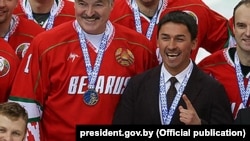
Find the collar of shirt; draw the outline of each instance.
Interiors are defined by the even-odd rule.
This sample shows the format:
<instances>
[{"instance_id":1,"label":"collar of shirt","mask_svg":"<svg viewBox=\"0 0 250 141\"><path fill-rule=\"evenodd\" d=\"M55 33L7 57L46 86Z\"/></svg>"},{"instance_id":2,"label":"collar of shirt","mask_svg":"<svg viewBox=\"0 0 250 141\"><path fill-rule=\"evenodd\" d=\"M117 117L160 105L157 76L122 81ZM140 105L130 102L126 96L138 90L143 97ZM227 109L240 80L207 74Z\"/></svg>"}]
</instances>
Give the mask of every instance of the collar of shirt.
<instances>
[{"instance_id":1,"label":"collar of shirt","mask_svg":"<svg viewBox=\"0 0 250 141\"><path fill-rule=\"evenodd\" d=\"M178 81L175 85L177 90L178 90L187 73L188 73L191 68L193 68L193 64L191 59L190 58L190 62L188 66L181 72L175 76ZM170 81L168 80L172 77L173 77L166 69L163 64L162 62L161 72L162 72L164 76L164 80L167 86L166 87L167 89L170 85Z\"/></svg>"},{"instance_id":2,"label":"collar of shirt","mask_svg":"<svg viewBox=\"0 0 250 141\"><path fill-rule=\"evenodd\" d=\"M83 31L87 40L89 41L94 48L96 52L98 52L101 42L102 38L104 34L104 31L103 33L94 35L86 33L87 32ZM108 32L107 32L109 37L108 38L109 41L111 39L114 32L114 28L111 22L109 21L108 20L106 27ZM108 47L108 44L107 45Z\"/></svg>"}]
</instances>

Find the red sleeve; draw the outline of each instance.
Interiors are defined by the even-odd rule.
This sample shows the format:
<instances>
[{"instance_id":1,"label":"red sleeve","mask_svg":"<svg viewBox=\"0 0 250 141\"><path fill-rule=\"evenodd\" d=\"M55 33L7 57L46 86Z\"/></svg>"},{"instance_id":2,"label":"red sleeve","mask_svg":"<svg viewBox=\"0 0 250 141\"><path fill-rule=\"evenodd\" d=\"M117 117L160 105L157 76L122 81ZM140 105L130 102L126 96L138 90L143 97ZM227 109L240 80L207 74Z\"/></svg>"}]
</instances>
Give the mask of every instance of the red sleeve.
<instances>
[{"instance_id":1,"label":"red sleeve","mask_svg":"<svg viewBox=\"0 0 250 141\"><path fill-rule=\"evenodd\" d=\"M41 80L39 76L40 72L39 71L39 62L38 51L34 51L33 50L38 42L35 39L31 44L27 51L27 52L22 60L20 65L15 79L13 85L9 99L9 101L13 101L18 103L24 106L27 111L28 111L29 115L28 132L27 137L28 141L39 140L40 136L39 125L40 117L42 112L41 111L40 103L36 100L36 96L39 94L36 92L38 88L39 89L40 80ZM31 73L31 69L32 67L32 71Z\"/></svg>"},{"instance_id":2,"label":"red sleeve","mask_svg":"<svg viewBox=\"0 0 250 141\"><path fill-rule=\"evenodd\" d=\"M211 53L213 53L218 50L222 49L227 46L226 45L229 38L228 25L228 20L224 17L216 12L212 10L209 11L209 16L207 22L209 23L207 28L206 39L201 44L201 46Z\"/></svg>"},{"instance_id":3,"label":"red sleeve","mask_svg":"<svg viewBox=\"0 0 250 141\"><path fill-rule=\"evenodd\" d=\"M19 60L12 48L7 42L2 39L0 39L0 43L1 47L0 52L0 93L1 91L0 98L0 103L3 102L7 101L14 79L20 61Z\"/></svg>"}]
</instances>

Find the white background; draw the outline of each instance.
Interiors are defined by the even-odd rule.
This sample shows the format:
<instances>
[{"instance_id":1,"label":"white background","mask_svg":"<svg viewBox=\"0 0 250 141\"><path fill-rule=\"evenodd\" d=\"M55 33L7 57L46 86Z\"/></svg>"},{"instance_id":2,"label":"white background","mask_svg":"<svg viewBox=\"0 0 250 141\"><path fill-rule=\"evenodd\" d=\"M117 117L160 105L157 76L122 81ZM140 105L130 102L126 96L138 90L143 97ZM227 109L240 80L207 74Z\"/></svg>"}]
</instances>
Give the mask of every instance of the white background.
<instances>
[{"instance_id":1,"label":"white background","mask_svg":"<svg viewBox=\"0 0 250 141\"><path fill-rule=\"evenodd\" d=\"M210 5L210 8L218 12L227 18L231 17L233 13L233 10L234 6L241 0L203 0L209 7Z\"/></svg>"}]
</instances>

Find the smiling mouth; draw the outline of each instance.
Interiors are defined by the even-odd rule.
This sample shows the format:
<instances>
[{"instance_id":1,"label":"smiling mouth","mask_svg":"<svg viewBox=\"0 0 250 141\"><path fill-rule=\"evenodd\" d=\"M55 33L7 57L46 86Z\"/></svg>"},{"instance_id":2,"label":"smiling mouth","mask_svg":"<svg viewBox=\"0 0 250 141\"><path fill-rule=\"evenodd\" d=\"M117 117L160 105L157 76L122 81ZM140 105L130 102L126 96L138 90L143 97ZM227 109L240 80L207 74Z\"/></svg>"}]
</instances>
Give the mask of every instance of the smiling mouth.
<instances>
[{"instance_id":1,"label":"smiling mouth","mask_svg":"<svg viewBox=\"0 0 250 141\"><path fill-rule=\"evenodd\" d=\"M94 16L88 17L90 16L84 16L83 18L87 21L92 22L97 20L100 19L98 16Z\"/></svg>"},{"instance_id":2,"label":"smiling mouth","mask_svg":"<svg viewBox=\"0 0 250 141\"><path fill-rule=\"evenodd\" d=\"M93 22L97 20L96 18L86 18L88 19L84 19L89 22Z\"/></svg>"},{"instance_id":3,"label":"smiling mouth","mask_svg":"<svg viewBox=\"0 0 250 141\"><path fill-rule=\"evenodd\" d=\"M169 57L176 57L180 55L180 53L167 53L165 54Z\"/></svg>"},{"instance_id":4,"label":"smiling mouth","mask_svg":"<svg viewBox=\"0 0 250 141\"><path fill-rule=\"evenodd\" d=\"M248 42L250 42L250 39L243 39L243 41Z\"/></svg>"},{"instance_id":5,"label":"smiling mouth","mask_svg":"<svg viewBox=\"0 0 250 141\"><path fill-rule=\"evenodd\" d=\"M3 14L7 12L2 10L1 9L0 14Z\"/></svg>"}]
</instances>

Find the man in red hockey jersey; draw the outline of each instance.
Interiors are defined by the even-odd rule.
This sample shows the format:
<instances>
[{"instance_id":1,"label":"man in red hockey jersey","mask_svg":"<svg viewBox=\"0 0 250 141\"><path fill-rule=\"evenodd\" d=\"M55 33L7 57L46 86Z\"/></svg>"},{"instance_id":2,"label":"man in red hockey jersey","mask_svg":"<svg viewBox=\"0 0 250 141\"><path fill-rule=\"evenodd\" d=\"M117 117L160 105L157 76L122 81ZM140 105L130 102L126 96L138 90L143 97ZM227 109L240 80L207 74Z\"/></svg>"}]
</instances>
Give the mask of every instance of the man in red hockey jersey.
<instances>
[{"instance_id":1,"label":"man in red hockey jersey","mask_svg":"<svg viewBox=\"0 0 250 141\"><path fill-rule=\"evenodd\" d=\"M97 124L111 124L114 111L122 93L130 78L137 74L145 71L157 65L157 61L150 42L146 37L132 30L118 24L112 24L108 19L113 7L113 0L75 0L76 20L67 22L51 29L36 36L22 61L11 92L10 101L14 101L20 103L26 107L29 113L29 117L32 122L29 125L28 139L43 140L75 140L75 126L78 124L86 124L90 125Z\"/></svg>"},{"instance_id":2,"label":"man in red hockey jersey","mask_svg":"<svg viewBox=\"0 0 250 141\"><path fill-rule=\"evenodd\" d=\"M30 43L36 35L44 31L42 28L33 22L29 20L16 16L18 15L13 14L13 11L16 7L18 3L18 0L3 0L0 5L1 9L0 20L0 37L2 38L10 44L20 59L22 59L25 53L28 48Z\"/></svg>"},{"instance_id":3,"label":"man in red hockey jersey","mask_svg":"<svg viewBox=\"0 0 250 141\"><path fill-rule=\"evenodd\" d=\"M212 53L227 46L226 44L229 37L228 30L227 19L221 15L209 8L205 3L200 0L115 0L115 4L112 14L111 12L110 20L115 23L119 23L137 31L137 32L141 33L151 40L156 50L159 62L161 62L161 57L160 57L158 48L156 46L156 40L157 36L156 31L157 25L160 18L161 17L170 11L179 10L185 11L192 15L197 20L198 28L198 41L196 49L192 51L191 58L195 60L200 46L201 47Z\"/></svg>"},{"instance_id":4,"label":"man in red hockey jersey","mask_svg":"<svg viewBox=\"0 0 250 141\"><path fill-rule=\"evenodd\" d=\"M199 67L209 74L214 77L221 82L224 86L227 92L229 99L231 103L231 108L234 118L235 118L239 109L249 107L250 83L249 74L250 76L250 16L249 14L250 10L250 0L241 0L235 7L233 13L233 20L234 22L233 27L234 35L236 42L236 47L233 47L221 50L211 55L204 59L199 63Z\"/></svg>"},{"instance_id":5,"label":"man in red hockey jersey","mask_svg":"<svg viewBox=\"0 0 250 141\"><path fill-rule=\"evenodd\" d=\"M19 2L18 6L15 10L14 13L18 15L27 19L35 21L38 24L46 30L49 30L54 27L58 25L67 21L73 20L75 19L74 8L74 4L72 1L62 0L19 0Z\"/></svg>"},{"instance_id":6,"label":"man in red hockey jersey","mask_svg":"<svg viewBox=\"0 0 250 141\"><path fill-rule=\"evenodd\" d=\"M20 61L16 55L12 48L7 42L0 38L0 103L7 101L9 96L13 81Z\"/></svg>"}]
</instances>

